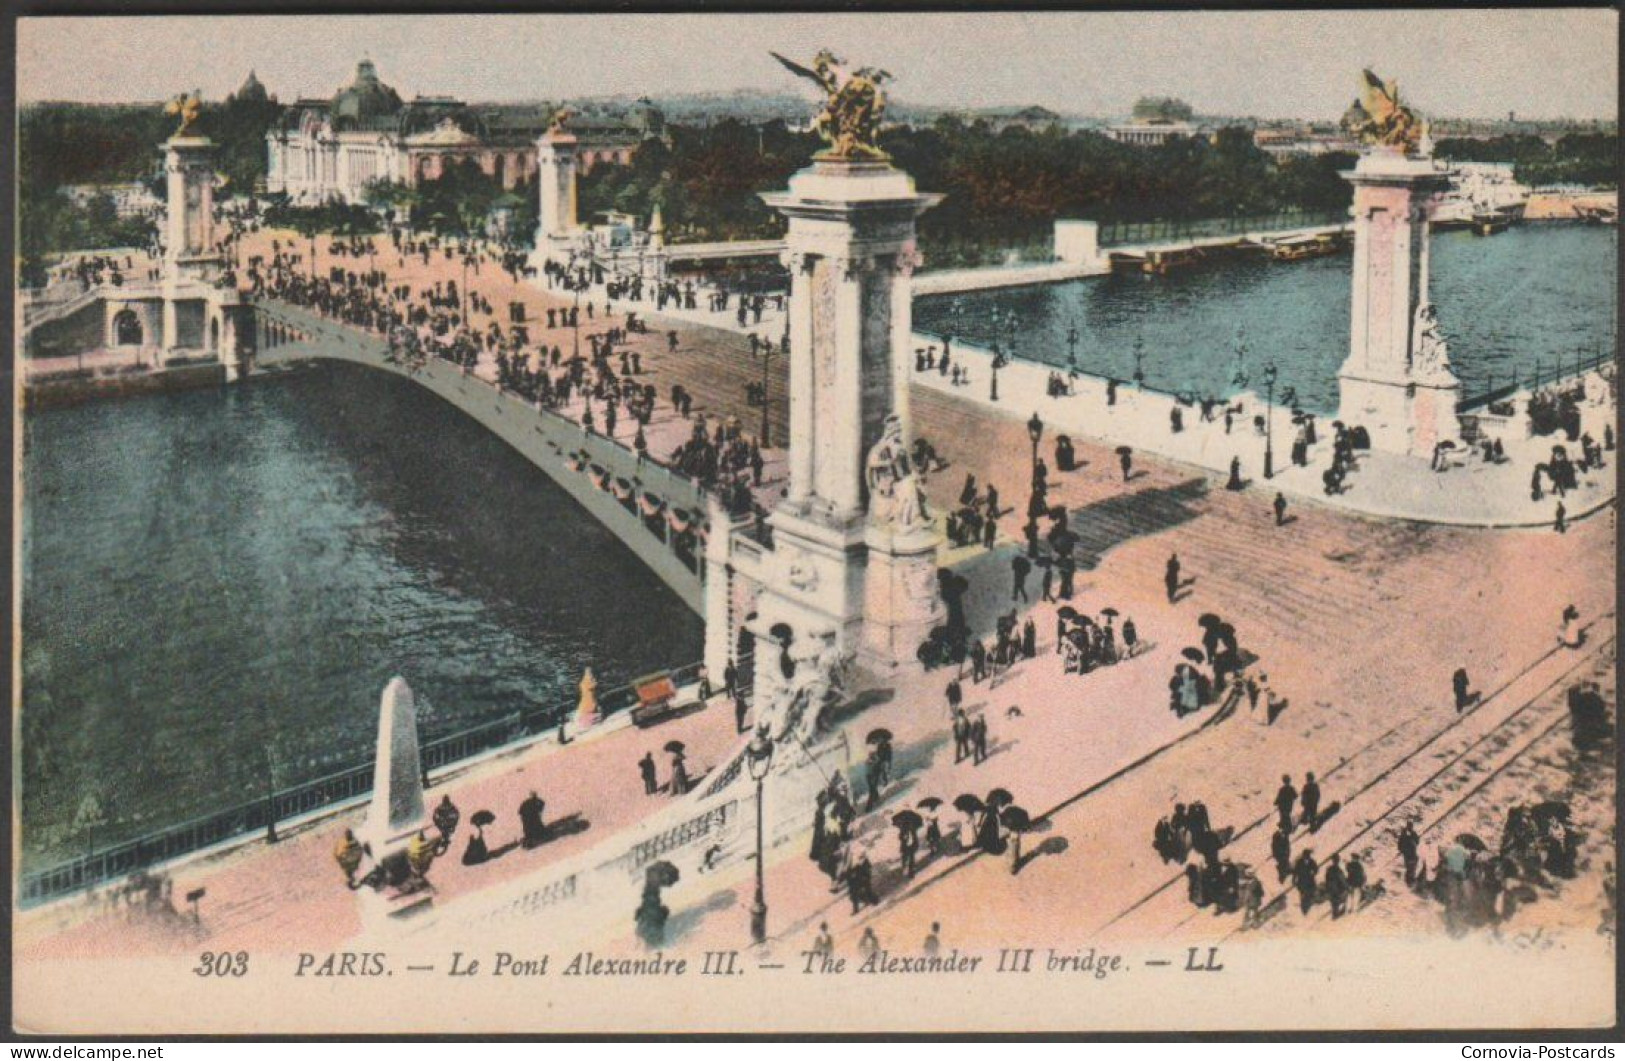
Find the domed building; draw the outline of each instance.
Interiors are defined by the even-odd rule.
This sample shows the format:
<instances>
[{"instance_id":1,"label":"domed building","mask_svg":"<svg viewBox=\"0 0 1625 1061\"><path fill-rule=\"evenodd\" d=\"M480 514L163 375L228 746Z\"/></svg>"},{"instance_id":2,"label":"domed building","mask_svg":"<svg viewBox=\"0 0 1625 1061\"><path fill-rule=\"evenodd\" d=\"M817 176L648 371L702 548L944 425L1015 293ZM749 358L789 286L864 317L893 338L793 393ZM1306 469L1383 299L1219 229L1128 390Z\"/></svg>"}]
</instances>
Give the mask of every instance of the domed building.
<instances>
[{"instance_id":1,"label":"domed building","mask_svg":"<svg viewBox=\"0 0 1625 1061\"><path fill-rule=\"evenodd\" d=\"M387 180L411 186L441 177L447 170L468 158L508 191L536 176L536 141L549 126L554 110L549 106L504 105L474 106L448 96L419 96L407 101L380 79L373 61L362 59L351 83L339 89L331 99L298 99L267 133L268 167L266 190L309 203L338 199L350 203L363 202L368 184ZM627 165L641 142L664 135L664 118L649 100L640 100L629 116L602 112L572 117L568 126L580 143L579 155L583 168L605 163Z\"/></svg>"}]
</instances>

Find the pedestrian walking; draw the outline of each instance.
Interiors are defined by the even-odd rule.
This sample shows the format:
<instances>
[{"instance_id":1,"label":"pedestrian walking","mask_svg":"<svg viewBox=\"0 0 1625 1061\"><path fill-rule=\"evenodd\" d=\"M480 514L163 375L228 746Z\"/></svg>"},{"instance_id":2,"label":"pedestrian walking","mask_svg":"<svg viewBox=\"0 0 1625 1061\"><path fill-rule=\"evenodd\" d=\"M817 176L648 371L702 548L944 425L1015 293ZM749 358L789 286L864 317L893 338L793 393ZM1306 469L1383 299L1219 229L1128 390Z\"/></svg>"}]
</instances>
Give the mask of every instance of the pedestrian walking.
<instances>
[{"instance_id":1,"label":"pedestrian walking","mask_svg":"<svg viewBox=\"0 0 1625 1061\"><path fill-rule=\"evenodd\" d=\"M1279 882L1285 882L1290 874L1291 870L1291 850L1290 833L1288 829L1278 827L1272 836L1271 843L1271 855L1276 865Z\"/></svg>"},{"instance_id":2,"label":"pedestrian walking","mask_svg":"<svg viewBox=\"0 0 1625 1061\"><path fill-rule=\"evenodd\" d=\"M1024 602L1028 601L1025 585L1026 579L1031 569L1031 562L1025 555L1017 554L1012 559L1013 584L1012 589L1012 601L1019 599Z\"/></svg>"},{"instance_id":3,"label":"pedestrian walking","mask_svg":"<svg viewBox=\"0 0 1625 1061\"><path fill-rule=\"evenodd\" d=\"M1283 775L1281 785L1274 799L1274 804L1278 812L1281 829L1290 833L1293 825L1293 810L1297 800L1298 793L1292 783L1289 775Z\"/></svg>"},{"instance_id":4,"label":"pedestrian walking","mask_svg":"<svg viewBox=\"0 0 1625 1061\"><path fill-rule=\"evenodd\" d=\"M737 692L738 671L734 661L730 658L724 670L724 693L730 699L736 699Z\"/></svg>"},{"instance_id":5,"label":"pedestrian walking","mask_svg":"<svg viewBox=\"0 0 1625 1061\"><path fill-rule=\"evenodd\" d=\"M946 688L945 693L951 716L957 716L963 700L962 686L957 678L950 681Z\"/></svg>"},{"instance_id":6,"label":"pedestrian walking","mask_svg":"<svg viewBox=\"0 0 1625 1061\"><path fill-rule=\"evenodd\" d=\"M1278 492L1273 503L1275 522L1276 527L1284 526L1284 519L1287 508L1287 503L1283 493Z\"/></svg>"},{"instance_id":7,"label":"pedestrian walking","mask_svg":"<svg viewBox=\"0 0 1625 1061\"><path fill-rule=\"evenodd\" d=\"M746 718L748 713L748 705L744 697L741 693L736 692L733 697L736 726L736 732L743 733L747 730Z\"/></svg>"},{"instance_id":8,"label":"pedestrian walking","mask_svg":"<svg viewBox=\"0 0 1625 1061\"><path fill-rule=\"evenodd\" d=\"M1301 913L1308 914L1317 898L1318 865L1311 851L1305 850L1298 858L1293 870L1294 884L1299 894Z\"/></svg>"},{"instance_id":9,"label":"pedestrian walking","mask_svg":"<svg viewBox=\"0 0 1625 1061\"><path fill-rule=\"evenodd\" d=\"M658 790L656 768L653 758L652 752L647 752L639 761L638 765L646 795L654 795Z\"/></svg>"},{"instance_id":10,"label":"pedestrian walking","mask_svg":"<svg viewBox=\"0 0 1625 1061\"><path fill-rule=\"evenodd\" d=\"M1566 510L1563 503L1560 499L1556 504L1554 528L1559 534L1565 534L1567 529L1566 516Z\"/></svg>"},{"instance_id":11,"label":"pedestrian walking","mask_svg":"<svg viewBox=\"0 0 1625 1061\"><path fill-rule=\"evenodd\" d=\"M1460 713L1471 704L1474 698L1470 691L1470 684L1466 668L1457 668L1452 677L1452 685L1455 704L1457 712Z\"/></svg>"},{"instance_id":12,"label":"pedestrian walking","mask_svg":"<svg viewBox=\"0 0 1625 1061\"><path fill-rule=\"evenodd\" d=\"M1125 446L1119 448L1119 462L1122 474L1122 478L1125 483L1130 481L1132 472L1132 451L1129 447Z\"/></svg>"},{"instance_id":13,"label":"pedestrian walking","mask_svg":"<svg viewBox=\"0 0 1625 1061\"><path fill-rule=\"evenodd\" d=\"M1349 896L1357 910L1364 906L1366 897L1367 879L1365 869L1362 861L1358 855L1351 855L1348 861L1347 870L1347 879Z\"/></svg>"},{"instance_id":14,"label":"pedestrian walking","mask_svg":"<svg viewBox=\"0 0 1625 1061\"><path fill-rule=\"evenodd\" d=\"M1347 877L1339 862L1339 857L1335 852L1330 858L1323 880L1323 890L1330 904L1333 919L1340 918L1345 911L1349 889Z\"/></svg>"},{"instance_id":15,"label":"pedestrian walking","mask_svg":"<svg viewBox=\"0 0 1625 1061\"><path fill-rule=\"evenodd\" d=\"M1308 830L1312 833L1318 830L1319 820L1319 808L1321 793L1313 772L1308 772L1300 793L1299 800L1302 810L1302 819Z\"/></svg>"},{"instance_id":16,"label":"pedestrian walking","mask_svg":"<svg viewBox=\"0 0 1625 1061\"><path fill-rule=\"evenodd\" d=\"M971 740L974 764L979 765L988 758L988 730L985 715L980 715L971 725Z\"/></svg>"},{"instance_id":17,"label":"pedestrian walking","mask_svg":"<svg viewBox=\"0 0 1625 1061\"><path fill-rule=\"evenodd\" d=\"M1405 880L1408 887L1415 881L1419 859L1419 849L1420 839L1413 822L1407 822L1397 837L1397 846L1404 865Z\"/></svg>"},{"instance_id":18,"label":"pedestrian walking","mask_svg":"<svg viewBox=\"0 0 1625 1061\"><path fill-rule=\"evenodd\" d=\"M1165 576L1164 580L1167 596L1170 603L1175 601L1180 584L1181 565L1177 554L1172 554L1168 560L1165 569Z\"/></svg>"},{"instance_id":19,"label":"pedestrian walking","mask_svg":"<svg viewBox=\"0 0 1625 1061\"><path fill-rule=\"evenodd\" d=\"M938 955L941 949L940 936L940 923L932 922L929 933L925 938L922 947L925 957L934 957Z\"/></svg>"}]
</instances>

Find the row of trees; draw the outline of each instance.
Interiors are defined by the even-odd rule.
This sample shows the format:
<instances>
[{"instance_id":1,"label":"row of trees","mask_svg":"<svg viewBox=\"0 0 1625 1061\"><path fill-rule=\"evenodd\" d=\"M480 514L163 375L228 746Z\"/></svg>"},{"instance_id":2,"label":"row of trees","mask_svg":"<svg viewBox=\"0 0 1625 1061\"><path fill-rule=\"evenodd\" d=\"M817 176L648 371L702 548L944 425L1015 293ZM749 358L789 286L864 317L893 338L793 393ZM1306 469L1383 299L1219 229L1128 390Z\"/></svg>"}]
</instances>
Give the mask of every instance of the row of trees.
<instances>
[{"instance_id":1,"label":"row of trees","mask_svg":"<svg viewBox=\"0 0 1625 1061\"><path fill-rule=\"evenodd\" d=\"M921 129L895 128L882 133L881 144L922 189L948 193L944 203L921 218L922 239L1000 235L1046 226L1055 217L1086 217L1106 221L1182 220L1297 210L1334 210L1349 203L1350 187L1338 176L1354 159L1337 155L1277 160L1254 146L1249 132L1239 128L1222 130L1213 138L1176 139L1154 149L1120 144L1094 132L1068 132L1057 126L1037 131L1015 126L997 132L985 122L968 123L950 116ZM706 129L672 128L672 145L646 143L629 168L601 167L581 179L580 204L584 214L614 209L646 218L658 203L671 238L677 241L766 237L780 233L780 221L757 193L778 188L822 146L814 135L790 132L781 121L758 127L728 120Z\"/></svg>"},{"instance_id":2,"label":"row of trees","mask_svg":"<svg viewBox=\"0 0 1625 1061\"><path fill-rule=\"evenodd\" d=\"M1552 143L1532 134L1508 135L1487 139L1441 139L1435 146L1436 154L1456 161L1513 163L1517 180L1530 185L1573 184L1614 188L1618 184L1619 143L1617 134L1593 133L1570 133Z\"/></svg>"},{"instance_id":3,"label":"row of trees","mask_svg":"<svg viewBox=\"0 0 1625 1061\"><path fill-rule=\"evenodd\" d=\"M501 210L509 215L509 231L528 243L537 225L537 192L534 181L519 181L511 191L505 190L495 178L485 173L473 159L464 158L455 162L437 179L421 182L413 188L396 181L378 181L369 185L365 193L367 204L387 217L410 222L414 229L429 230L448 235L471 235L484 233L493 214Z\"/></svg>"}]
</instances>

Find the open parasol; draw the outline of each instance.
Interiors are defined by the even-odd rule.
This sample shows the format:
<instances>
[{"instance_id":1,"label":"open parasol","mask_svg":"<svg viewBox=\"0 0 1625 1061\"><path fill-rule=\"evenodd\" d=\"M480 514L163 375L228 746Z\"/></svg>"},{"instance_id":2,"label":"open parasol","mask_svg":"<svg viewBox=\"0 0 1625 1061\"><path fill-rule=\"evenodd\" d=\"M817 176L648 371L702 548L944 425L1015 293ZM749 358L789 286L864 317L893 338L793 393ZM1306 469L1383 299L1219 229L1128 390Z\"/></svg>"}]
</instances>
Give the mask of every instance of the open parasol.
<instances>
[{"instance_id":1,"label":"open parasol","mask_svg":"<svg viewBox=\"0 0 1625 1061\"><path fill-rule=\"evenodd\" d=\"M1183 657L1195 663L1204 663L1206 658L1204 653L1201 649L1193 647L1188 647L1182 651Z\"/></svg>"},{"instance_id":2,"label":"open parasol","mask_svg":"<svg viewBox=\"0 0 1625 1061\"><path fill-rule=\"evenodd\" d=\"M867 744L876 744L890 742L893 738L892 732L884 728L876 728L868 733L865 739Z\"/></svg>"},{"instance_id":3,"label":"open parasol","mask_svg":"<svg viewBox=\"0 0 1625 1061\"><path fill-rule=\"evenodd\" d=\"M984 804L990 808L997 807L1008 807L1014 803L1014 797L1009 791L1003 788L995 788L988 793Z\"/></svg>"},{"instance_id":4,"label":"open parasol","mask_svg":"<svg viewBox=\"0 0 1625 1061\"><path fill-rule=\"evenodd\" d=\"M682 742L677 740L673 740L667 742L664 746L665 751L672 754L680 754L684 752L686 745Z\"/></svg>"},{"instance_id":5,"label":"open parasol","mask_svg":"<svg viewBox=\"0 0 1625 1061\"><path fill-rule=\"evenodd\" d=\"M923 826L924 820L919 814L912 810L904 809L895 813L891 820L894 826L903 831L915 831Z\"/></svg>"},{"instance_id":6,"label":"open parasol","mask_svg":"<svg viewBox=\"0 0 1625 1061\"><path fill-rule=\"evenodd\" d=\"M979 813L985 809L983 802L974 795L966 793L954 798L953 807L963 813L968 814Z\"/></svg>"},{"instance_id":7,"label":"open parasol","mask_svg":"<svg viewBox=\"0 0 1625 1061\"><path fill-rule=\"evenodd\" d=\"M1057 610L1058 616L1069 621L1075 620L1080 616L1075 608L1069 605L1064 605Z\"/></svg>"},{"instance_id":8,"label":"open parasol","mask_svg":"<svg viewBox=\"0 0 1625 1061\"><path fill-rule=\"evenodd\" d=\"M1125 445L1120 445L1114 450L1117 454L1126 456L1132 454L1132 447Z\"/></svg>"},{"instance_id":9,"label":"open parasol","mask_svg":"<svg viewBox=\"0 0 1625 1061\"><path fill-rule=\"evenodd\" d=\"M1475 835L1470 833L1463 833L1456 836L1454 842L1467 850L1478 852L1487 852L1487 847L1483 841Z\"/></svg>"},{"instance_id":10,"label":"open parasol","mask_svg":"<svg viewBox=\"0 0 1625 1061\"><path fill-rule=\"evenodd\" d=\"M1102 609L1100 614L1104 616L1115 617L1121 614L1118 610L1110 607Z\"/></svg>"},{"instance_id":11,"label":"open parasol","mask_svg":"<svg viewBox=\"0 0 1625 1061\"><path fill-rule=\"evenodd\" d=\"M495 815L490 810L482 809L474 813L470 819L471 824L477 828L482 828L495 822Z\"/></svg>"},{"instance_id":12,"label":"open parasol","mask_svg":"<svg viewBox=\"0 0 1625 1061\"><path fill-rule=\"evenodd\" d=\"M944 801L937 797L927 797L917 802L917 807L928 812L934 811L938 808L942 806Z\"/></svg>"}]
</instances>

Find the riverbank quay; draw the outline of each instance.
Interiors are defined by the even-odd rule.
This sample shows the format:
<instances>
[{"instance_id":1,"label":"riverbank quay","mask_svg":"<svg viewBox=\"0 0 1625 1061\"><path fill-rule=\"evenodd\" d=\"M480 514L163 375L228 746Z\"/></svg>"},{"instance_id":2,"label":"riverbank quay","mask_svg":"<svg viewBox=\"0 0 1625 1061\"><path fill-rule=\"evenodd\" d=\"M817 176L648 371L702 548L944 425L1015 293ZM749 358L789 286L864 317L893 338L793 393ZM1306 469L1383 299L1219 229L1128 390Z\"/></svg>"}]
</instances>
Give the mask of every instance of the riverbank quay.
<instances>
[{"instance_id":1,"label":"riverbank quay","mask_svg":"<svg viewBox=\"0 0 1625 1061\"><path fill-rule=\"evenodd\" d=\"M1241 826L1269 812L1281 775L1322 777L1324 806L1346 799L1414 754L1456 719L1449 676L1461 666L1492 708L1515 702L1564 661L1555 650L1562 609L1572 602L1598 631L1611 623L1614 528L1610 519L1587 520L1564 536L1368 519L1329 507L1306 507L1281 529L1257 499L1223 490L1186 466L1148 456L1132 481L1123 484L1112 447L1085 439L1078 471L1051 475L1050 503L1065 506L1082 538L1077 593L1071 601L1042 602L1028 582L1032 603L1010 600L1013 542L944 554L971 582L971 625L1011 607L1037 624L1040 652L990 684L963 681L966 708L989 721L994 752L986 762L956 761L943 692L951 672L931 672L864 717L895 731L899 749L897 780L855 830L871 847L880 904L854 913L845 894L833 893L802 850L786 850L768 859L771 961L795 960L826 924L840 956L859 959L858 938L871 927L884 947L916 955L935 922L942 946L995 954L1001 947L1083 947L1100 940L1101 928L1162 888L1184 899L1185 881L1152 848L1153 825L1179 802L1205 801L1215 827ZM946 801L1003 787L1041 824L1023 840L1023 864L1012 874L1010 856L967 853L925 857L912 880L904 875L892 815L932 795ZM916 401L915 416L949 463L929 483L934 510L951 506L967 473L1016 501L1023 496L1030 442L1019 420L986 421L978 406L930 391ZM1234 624L1251 673L1264 675L1279 704L1273 722L1265 725L1244 699L1221 719L1212 705L1180 722L1169 711L1167 680L1185 645L1197 645L1205 611ZM1086 675L1065 674L1051 634L1062 605L1095 616L1108 607L1133 620L1153 647L1142 656ZM754 882L743 876L730 885L732 901L715 894L719 883L671 896L705 906L682 944L697 949L740 945ZM1113 937L1120 943L1162 943L1166 923L1152 918ZM1169 556L1179 556L1186 583L1170 604L1161 579ZM943 829L968 838L971 819L947 806L938 809ZM1180 920L1194 908L1171 905ZM617 945L631 946L629 926Z\"/></svg>"},{"instance_id":2,"label":"riverbank quay","mask_svg":"<svg viewBox=\"0 0 1625 1061\"><path fill-rule=\"evenodd\" d=\"M646 752L656 757L662 787L669 783L669 757L660 749L675 739L685 744L690 776L698 780L726 759L738 741L733 708L719 694L708 705L647 729L637 727L627 712L618 712L583 730L569 723L561 745L558 733L498 749L440 772L424 795L430 809L448 796L461 812L462 823L431 871L437 906L448 908L578 855L677 801L664 791L645 795L637 763ZM360 906L332 855L345 829L359 829L366 816L365 802L327 809L281 827L275 844L257 836L154 868L166 878L174 909L115 898L121 882L16 914L19 961L188 953L199 946L238 948L273 954L338 945L362 932ZM533 790L547 802L548 841L533 849L520 848L516 808ZM474 866L460 860L472 832L470 817L479 810L490 810L497 820L483 831L491 858ZM180 897L203 888L196 920ZM679 697L691 699L698 689L686 684Z\"/></svg>"},{"instance_id":3,"label":"riverbank quay","mask_svg":"<svg viewBox=\"0 0 1625 1061\"><path fill-rule=\"evenodd\" d=\"M1553 525L1556 497L1531 497L1530 478L1535 465L1549 460L1553 444L1566 444L1575 458L1579 447L1563 437L1529 434L1524 416L1505 417L1493 426L1478 418L1503 444L1505 459L1486 463L1475 449L1457 449L1438 471L1423 460L1369 451L1356 454L1355 468L1339 493L1327 494L1322 476L1333 458L1331 418L1317 417L1317 438L1301 467L1290 460L1299 427L1290 408L1270 407L1258 394L1245 392L1227 402L1236 411L1227 421L1224 402L1216 403L1212 420L1203 420L1200 405L1169 394L1080 374L1068 380L1069 393L1051 393L1053 379L1067 379L1067 372L1039 363L1011 359L997 370L997 401L992 398L993 359L991 352L956 341L951 344L951 358L966 370L969 380L959 385L935 370L916 371L915 386L955 397L997 416L1025 420L1036 413L1049 436L1087 437L1127 447L1136 455L1152 454L1228 478L1232 462L1238 460L1242 490L1267 508L1277 491L1294 501L1386 518L1460 526L1540 528ZM1615 498L1614 451L1605 453L1605 464L1580 476L1579 489L1562 498L1569 522L1609 508ZM1613 384L1595 370L1579 381L1589 396L1582 405L1582 427L1600 444L1618 409ZM1527 408L1529 393L1523 390L1508 398L1517 410ZM941 339L916 335L916 346L941 346ZM1273 478L1263 476L1267 454L1273 458ZM1176 411L1181 427L1173 430Z\"/></svg>"},{"instance_id":4,"label":"riverbank quay","mask_svg":"<svg viewBox=\"0 0 1625 1061\"><path fill-rule=\"evenodd\" d=\"M92 401L217 387L226 384L227 370L217 359L175 360L160 365L152 358L116 350L101 350L79 357L29 358L22 361L21 403L25 413Z\"/></svg>"},{"instance_id":5,"label":"riverbank quay","mask_svg":"<svg viewBox=\"0 0 1625 1061\"><path fill-rule=\"evenodd\" d=\"M1524 220L1533 221L1582 219L1596 211L1605 211L1617 215L1618 205L1618 191L1582 191L1578 192L1537 192L1531 196L1524 212Z\"/></svg>"}]
</instances>

